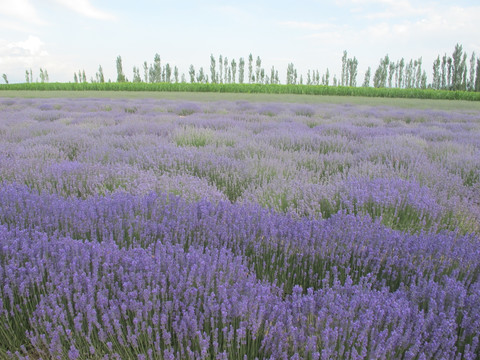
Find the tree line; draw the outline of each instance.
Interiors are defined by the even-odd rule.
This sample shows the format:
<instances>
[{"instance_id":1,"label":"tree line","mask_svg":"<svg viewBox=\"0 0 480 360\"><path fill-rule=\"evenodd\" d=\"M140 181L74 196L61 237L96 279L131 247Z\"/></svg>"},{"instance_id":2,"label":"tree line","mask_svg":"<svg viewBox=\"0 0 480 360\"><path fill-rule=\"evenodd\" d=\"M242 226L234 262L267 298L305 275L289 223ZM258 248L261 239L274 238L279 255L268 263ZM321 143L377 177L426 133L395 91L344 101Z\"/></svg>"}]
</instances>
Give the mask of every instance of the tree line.
<instances>
[{"instance_id":1,"label":"tree line","mask_svg":"<svg viewBox=\"0 0 480 360\"><path fill-rule=\"evenodd\" d=\"M438 55L432 66L432 83L427 83L427 71L423 66L422 58L406 60L402 58L396 61L391 59L388 54L381 58L373 76L371 67L367 67L361 87L390 88L450 90L475 91L480 91L480 60L474 52L469 56L461 44L456 44L452 55ZM123 67L121 55L116 58L117 82L152 83L166 83L239 84L281 84L278 71L273 65L269 70L265 68L259 55L254 61L254 57L251 53L247 58L229 59L225 56L219 55L217 59L212 53L210 59L210 69L196 68L192 63L188 70L188 75L180 74L178 67L167 63L163 64L160 55L156 53L152 63L145 61L141 67L133 66L133 75L130 81L126 76ZM285 84L290 85L313 85L357 87L358 67L358 60L354 57L349 59L347 51L343 51L341 73L339 79L335 74L332 79L328 67L322 75L318 69L308 69L305 77L297 71L293 63L287 64ZM91 83L102 83L106 82L101 64L94 77L89 78ZM73 83L88 83L84 69L74 73ZM49 82L48 70L40 68L40 82ZM25 82L30 83L34 82L31 68L25 72ZM7 74L2 74L4 81L8 84Z\"/></svg>"}]
</instances>

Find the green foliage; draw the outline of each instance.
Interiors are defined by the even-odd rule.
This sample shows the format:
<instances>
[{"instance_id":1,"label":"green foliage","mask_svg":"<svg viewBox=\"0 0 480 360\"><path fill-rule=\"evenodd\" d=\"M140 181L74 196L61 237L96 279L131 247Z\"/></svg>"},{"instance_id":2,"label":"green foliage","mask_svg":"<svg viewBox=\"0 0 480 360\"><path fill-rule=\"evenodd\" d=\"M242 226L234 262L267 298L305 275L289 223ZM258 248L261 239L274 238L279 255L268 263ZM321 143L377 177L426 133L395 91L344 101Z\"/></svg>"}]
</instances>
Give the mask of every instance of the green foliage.
<instances>
[{"instance_id":1,"label":"green foliage","mask_svg":"<svg viewBox=\"0 0 480 360\"><path fill-rule=\"evenodd\" d=\"M217 82L216 79L217 78L216 73L216 61L212 53L210 58L211 62L210 69L211 75L211 79L212 83L216 83Z\"/></svg>"},{"instance_id":2,"label":"green foliage","mask_svg":"<svg viewBox=\"0 0 480 360\"><path fill-rule=\"evenodd\" d=\"M411 89L386 88L352 87L290 84L286 85L280 84L245 84L179 83L146 83L142 82L134 83L115 83L32 83L10 84L0 84L0 90L27 90L50 91L148 91L181 92L206 92L229 93L253 93L276 94L287 94L331 96L351 96L397 98L439 99L448 100L457 100L480 101L480 93L476 92L423 89L409 88Z\"/></svg>"},{"instance_id":3,"label":"green foliage","mask_svg":"<svg viewBox=\"0 0 480 360\"><path fill-rule=\"evenodd\" d=\"M124 76L122 65L122 61L121 56L118 56L116 60L117 76L117 82L121 83L126 81L125 74Z\"/></svg>"},{"instance_id":4,"label":"green foliage","mask_svg":"<svg viewBox=\"0 0 480 360\"><path fill-rule=\"evenodd\" d=\"M97 73L96 74L96 82L103 83L105 82L103 71L103 69L101 65L99 65L99 69Z\"/></svg>"},{"instance_id":5,"label":"green foliage","mask_svg":"<svg viewBox=\"0 0 480 360\"><path fill-rule=\"evenodd\" d=\"M127 113L132 114L137 113L138 109L138 108L134 106L135 107L128 107L124 108L124 112Z\"/></svg>"},{"instance_id":6,"label":"green foliage","mask_svg":"<svg viewBox=\"0 0 480 360\"><path fill-rule=\"evenodd\" d=\"M179 133L175 136L175 141L177 145L181 147L190 146L199 147L203 147L213 142L213 133L211 130L205 129L188 128L183 131Z\"/></svg>"}]
</instances>

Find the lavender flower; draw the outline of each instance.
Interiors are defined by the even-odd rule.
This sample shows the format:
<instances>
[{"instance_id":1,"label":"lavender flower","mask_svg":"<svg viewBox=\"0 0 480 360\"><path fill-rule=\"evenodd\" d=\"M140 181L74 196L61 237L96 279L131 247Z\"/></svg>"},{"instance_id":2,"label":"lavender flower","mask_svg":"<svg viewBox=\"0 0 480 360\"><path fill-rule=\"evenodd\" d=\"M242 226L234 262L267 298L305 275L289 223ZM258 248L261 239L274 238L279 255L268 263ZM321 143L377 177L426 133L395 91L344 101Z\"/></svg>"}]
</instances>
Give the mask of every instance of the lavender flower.
<instances>
[{"instance_id":1,"label":"lavender flower","mask_svg":"<svg viewBox=\"0 0 480 360\"><path fill-rule=\"evenodd\" d=\"M0 135L0 358L19 359L157 359L306 359L476 359L480 357L480 205L478 177L480 142L477 112L445 111L347 105L231 102L193 103L166 100L42 99L1 100Z\"/></svg>"}]
</instances>

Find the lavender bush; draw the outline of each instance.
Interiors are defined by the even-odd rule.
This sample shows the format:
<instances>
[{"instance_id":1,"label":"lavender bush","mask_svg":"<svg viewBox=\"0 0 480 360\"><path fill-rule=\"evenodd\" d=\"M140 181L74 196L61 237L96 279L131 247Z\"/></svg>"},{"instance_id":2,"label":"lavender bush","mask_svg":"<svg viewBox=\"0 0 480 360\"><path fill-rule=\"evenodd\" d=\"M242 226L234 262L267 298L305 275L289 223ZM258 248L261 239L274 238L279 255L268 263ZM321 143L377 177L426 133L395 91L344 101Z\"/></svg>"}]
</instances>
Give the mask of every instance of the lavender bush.
<instances>
[{"instance_id":1,"label":"lavender bush","mask_svg":"<svg viewBox=\"0 0 480 360\"><path fill-rule=\"evenodd\" d=\"M25 359L480 359L480 113L339 105L260 104L244 102L198 103L160 100L26 99L0 101L0 358Z\"/></svg>"}]
</instances>

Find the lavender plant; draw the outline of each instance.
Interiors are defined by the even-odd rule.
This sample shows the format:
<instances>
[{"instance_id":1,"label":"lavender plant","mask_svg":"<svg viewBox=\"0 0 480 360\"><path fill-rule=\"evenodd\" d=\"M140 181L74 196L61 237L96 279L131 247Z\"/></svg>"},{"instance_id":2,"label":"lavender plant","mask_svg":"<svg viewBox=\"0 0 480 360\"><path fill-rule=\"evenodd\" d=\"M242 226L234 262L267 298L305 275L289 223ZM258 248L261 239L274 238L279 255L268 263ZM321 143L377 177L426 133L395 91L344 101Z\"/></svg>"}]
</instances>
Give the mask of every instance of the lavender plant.
<instances>
[{"instance_id":1,"label":"lavender plant","mask_svg":"<svg viewBox=\"0 0 480 360\"><path fill-rule=\"evenodd\" d=\"M480 183L478 174L480 154L480 120L479 113L339 105L268 104L241 102L197 103L161 100L25 99L0 101L0 358L17 359L476 359L480 357Z\"/></svg>"}]
</instances>

